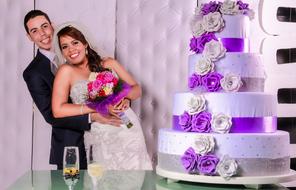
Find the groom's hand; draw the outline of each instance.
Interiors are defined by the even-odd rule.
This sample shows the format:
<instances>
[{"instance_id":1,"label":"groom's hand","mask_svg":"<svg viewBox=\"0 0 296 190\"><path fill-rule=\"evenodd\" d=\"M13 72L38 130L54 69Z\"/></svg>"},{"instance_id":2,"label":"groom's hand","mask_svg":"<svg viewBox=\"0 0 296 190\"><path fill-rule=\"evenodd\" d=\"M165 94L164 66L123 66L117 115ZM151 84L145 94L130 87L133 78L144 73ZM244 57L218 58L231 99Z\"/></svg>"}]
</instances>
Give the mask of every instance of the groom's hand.
<instances>
[{"instance_id":1,"label":"groom's hand","mask_svg":"<svg viewBox=\"0 0 296 190\"><path fill-rule=\"evenodd\" d=\"M98 113L91 113L91 121L93 122L97 122L102 124L106 124L113 125L117 127L120 127L121 124L123 124L121 119L117 117L109 115L105 116L102 115Z\"/></svg>"}]
</instances>

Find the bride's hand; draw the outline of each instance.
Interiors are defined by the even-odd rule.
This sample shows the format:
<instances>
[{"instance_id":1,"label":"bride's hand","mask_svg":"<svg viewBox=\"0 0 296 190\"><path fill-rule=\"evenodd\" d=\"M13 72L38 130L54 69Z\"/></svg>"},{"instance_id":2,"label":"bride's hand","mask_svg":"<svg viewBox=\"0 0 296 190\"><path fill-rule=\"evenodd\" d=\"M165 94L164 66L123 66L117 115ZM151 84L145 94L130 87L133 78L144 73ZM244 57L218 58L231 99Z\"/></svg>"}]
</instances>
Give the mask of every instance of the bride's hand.
<instances>
[{"instance_id":1,"label":"bride's hand","mask_svg":"<svg viewBox=\"0 0 296 190\"><path fill-rule=\"evenodd\" d=\"M130 99L126 98L123 98L119 103L114 106L114 108L121 111L121 112L126 110L130 107L130 103L131 103Z\"/></svg>"},{"instance_id":2,"label":"bride's hand","mask_svg":"<svg viewBox=\"0 0 296 190\"><path fill-rule=\"evenodd\" d=\"M112 106L111 104L108 108L110 114L118 117L118 113L120 113L126 110L130 107L130 100L126 98L123 98L120 102Z\"/></svg>"}]
</instances>

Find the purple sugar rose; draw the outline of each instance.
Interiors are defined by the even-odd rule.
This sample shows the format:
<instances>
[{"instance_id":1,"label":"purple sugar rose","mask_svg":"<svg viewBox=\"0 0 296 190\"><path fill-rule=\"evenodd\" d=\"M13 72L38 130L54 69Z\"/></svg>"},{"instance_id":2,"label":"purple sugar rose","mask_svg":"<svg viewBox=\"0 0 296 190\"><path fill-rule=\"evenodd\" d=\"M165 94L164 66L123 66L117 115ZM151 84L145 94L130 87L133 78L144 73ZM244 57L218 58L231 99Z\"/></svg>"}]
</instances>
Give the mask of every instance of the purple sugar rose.
<instances>
[{"instance_id":1,"label":"purple sugar rose","mask_svg":"<svg viewBox=\"0 0 296 190\"><path fill-rule=\"evenodd\" d=\"M248 3L244 3L240 0L238 0L237 3L238 6L239 4L239 10L249 10L249 6L248 8L249 4Z\"/></svg>"},{"instance_id":2,"label":"purple sugar rose","mask_svg":"<svg viewBox=\"0 0 296 190\"><path fill-rule=\"evenodd\" d=\"M208 92L216 92L222 89L220 82L220 81L223 77L222 75L216 72L211 72L213 73L209 73L202 77L202 85L206 88Z\"/></svg>"},{"instance_id":3,"label":"purple sugar rose","mask_svg":"<svg viewBox=\"0 0 296 190\"><path fill-rule=\"evenodd\" d=\"M201 112L192 116L192 118L191 127L193 132L205 133L209 133L211 130L211 114L207 112L203 111L204 112Z\"/></svg>"},{"instance_id":4,"label":"purple sugar rose","mask_svg":"<svg viewBox=\"0 0 296 190\"><path fill-rule=\"evenodd\" d=\"M198 164L197 167L199 171L199 173L207 175L214 175L216 172L216 167L219 161L219 158L216 156L212 154L208 154L206 155L200 156L198 160Z\"/></svg>"},{"instance_id":5,"label":"purple sugar rose","mask_svg":"<svg viewBox=\"0 0 296 190\"><path fill-rule=\"evenodd\" d=\"M201 85L202 83L201 79L201 75L199 75L195 73L193 74L189 77L188 83L188 87L191 91L192 90L197 87Z\"/></svg>"},{"instance_id":6,"label":"purple sugar rose","mask_svg":"<svg viewBox=\"0 0 296 190\"><path fill-rule=\"evenodd\" d=\"M181 158L181 160L182 164L187 171L192 174L197 173L197 166L199 158L198 153L197 155L192 147L191 147L187 149L184 154Z\"/></svg>"},{"instance_id":7,"label":"purple sugar rose","mask_svg":"<svg viewBox=\"0 0 296 190\"><path fill-rule=\"evenodd\" d=\"M190 50L196 52L196 53L200 53L200 50L198 48L197 42L198 44L197 39L197 38L193 36L190 40Z\"/></svg>"},{"instance_id":8,"label":"purple sugar rose","mask_svg":"<svg viewBox=\"0 0 296 190\"><path fill-rule=\"evenodd\" d=\"M201 35L200 37L196 38L197 37L192 37L190 41L190 50L193 51L198 54L198 53L202 53L204 49L205 44L208 42L209 42L214 39L214 40L218 41L218 40L213 32L210 33Z\"/></svg>"},{"instance_id":9,"label":"purple sugar rose","mask_svg":"<svg viewBox=\"0 0 296 190\"><path fill-rule=\"evenodd\" d=\"M208 3L203 4L203 7L201 9L202 15L206 15L210 13L211 12L218 12L220 8L221 4L217 3L215 2L217 1L211 1Z\"/></svg>"},{"instance_id":10,"label":"purple sugar rose","mask_svg":"<svg viewBox=\"0 0 296 190\"><path fill-rule=\"evenodd\" d=\"M179 124L183 130L189 132L187 131L191 131L191 115L187 112L186 111L181 115L179 117Z\"/></svg>"}]
</instances>

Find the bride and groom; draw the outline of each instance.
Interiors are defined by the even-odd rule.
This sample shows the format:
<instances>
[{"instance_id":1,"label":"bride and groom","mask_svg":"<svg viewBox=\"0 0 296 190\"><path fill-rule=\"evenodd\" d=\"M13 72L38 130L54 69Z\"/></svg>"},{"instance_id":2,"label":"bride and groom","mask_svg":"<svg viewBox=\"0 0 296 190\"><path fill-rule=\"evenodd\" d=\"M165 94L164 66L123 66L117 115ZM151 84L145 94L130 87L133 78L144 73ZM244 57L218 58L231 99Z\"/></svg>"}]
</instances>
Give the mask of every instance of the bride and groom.
<instances>
[{"instance_id":1,"label":"bride and groom","mask_svg":"<svg viewBox=\"0 0 296 190\"><path fill-rule=\"evenodd\" d=\"M28 38L38 46L37 55L25 70L23 76L33 100L47 122L52 125L52 133L50 157L50 163L58 165L58 169L62 169L63 165L63 150L65 146L79 146L80 168L86 169L86 155L85 148L92 144L94 148L93 153L96 160L103 164L106 169L122 170L141 169L152 169L151 163L148 155L142 130L140 123L136 115L129 107L130 101L141 97L141 89L139 85L131 75L115 60L111 58L102 58L96 51L92 40L90 36L84 28L76 23L64 23L54 30L48 15L39 10L32 10L24 17L24 24ZM108 115L104 115L85 105L88 97L88 89L89 77L92 72L99 73L106 71L111 71L114 76L126 83L130 86L130 90L127 95L114 105L108 105ZM118 115L124 112L134 125L129 129L125 127ZM58 69L56 73L56 66Z\"/></svg>"}]
</instances>

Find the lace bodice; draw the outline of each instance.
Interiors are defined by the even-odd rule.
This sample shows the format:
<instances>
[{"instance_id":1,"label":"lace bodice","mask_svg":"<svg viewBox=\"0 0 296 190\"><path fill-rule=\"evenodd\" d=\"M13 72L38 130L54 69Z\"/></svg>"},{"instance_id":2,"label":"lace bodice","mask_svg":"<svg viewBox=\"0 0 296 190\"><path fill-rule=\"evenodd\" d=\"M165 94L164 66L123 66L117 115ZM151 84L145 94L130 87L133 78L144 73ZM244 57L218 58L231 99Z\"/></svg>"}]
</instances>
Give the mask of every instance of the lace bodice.
<instances>
[{"instance_id":1,"label":"lace bodice","mask_svg":"<svg viewBox=\"0 0 296 190\"><path fill-rule=\"evenodd\" d=\"M70 95L70 97L73 103L76 104L80 104L84 103L87 99L87 85L88 81L86 80L80 80L76 82L71 86Z\"/></svg>"}]
</instances>

